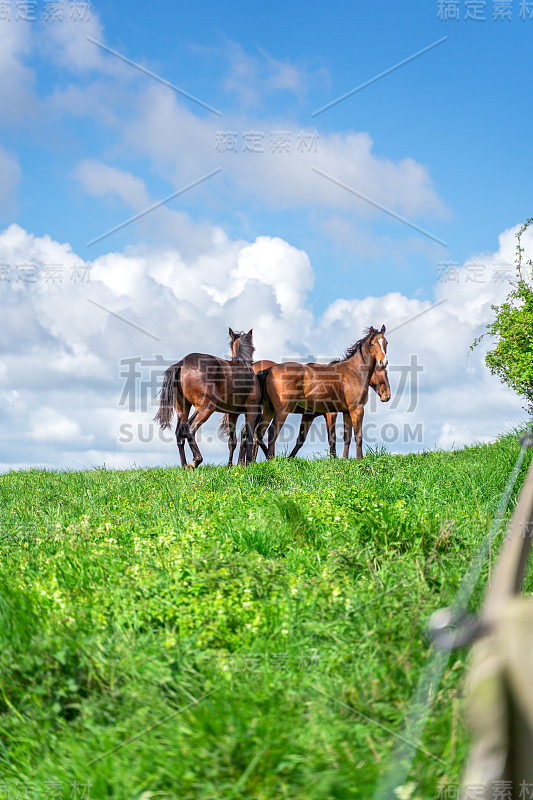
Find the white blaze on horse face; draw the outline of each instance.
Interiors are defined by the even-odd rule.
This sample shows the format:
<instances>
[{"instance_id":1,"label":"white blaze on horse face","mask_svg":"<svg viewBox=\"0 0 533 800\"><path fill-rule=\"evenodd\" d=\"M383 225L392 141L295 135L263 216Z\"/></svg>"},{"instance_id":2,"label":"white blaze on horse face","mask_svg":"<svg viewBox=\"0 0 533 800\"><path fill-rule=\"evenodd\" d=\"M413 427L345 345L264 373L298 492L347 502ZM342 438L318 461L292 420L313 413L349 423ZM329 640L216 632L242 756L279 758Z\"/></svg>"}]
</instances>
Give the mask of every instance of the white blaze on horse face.
<instances>
[{"instance_id":1,"label":"white blaze on horse face","mask_svg":"<svg viewBox=\"0 0 533 800\"><path fill-rule=\"evenodd\" d=\"M381 336L378 338L378 342L381 348L383 353L382 366L384 368L386 367L388 363L388 359L386 355L384 338L385 337Z\"/></svg>"}]
</instances>

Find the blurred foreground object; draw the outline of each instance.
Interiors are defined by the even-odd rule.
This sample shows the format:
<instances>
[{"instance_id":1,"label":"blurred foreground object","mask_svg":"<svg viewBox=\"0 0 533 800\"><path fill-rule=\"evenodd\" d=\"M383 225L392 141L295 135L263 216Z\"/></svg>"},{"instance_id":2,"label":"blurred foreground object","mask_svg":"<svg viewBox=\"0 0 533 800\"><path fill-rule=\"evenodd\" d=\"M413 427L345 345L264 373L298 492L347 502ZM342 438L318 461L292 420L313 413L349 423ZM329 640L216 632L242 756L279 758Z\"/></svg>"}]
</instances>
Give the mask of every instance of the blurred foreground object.
<instances>
[{"instance_id":1,"label":"blurred foreground object","mask_svg":"<svg viewBox=\"0 0 533 800\"><path fill-rule=\"evenodd\" d=\"M533 796L533 597L520 596L533 534L533 461L522 489L484 601L479 619L480 637L473 643L466 683L466 712L472 735L472 742L463 779L462 800L471 800L475 788L475 800L495 800L499 798L523 800ZM533 446L530 437L522 443Z\"/></svg>"}]
</instances>

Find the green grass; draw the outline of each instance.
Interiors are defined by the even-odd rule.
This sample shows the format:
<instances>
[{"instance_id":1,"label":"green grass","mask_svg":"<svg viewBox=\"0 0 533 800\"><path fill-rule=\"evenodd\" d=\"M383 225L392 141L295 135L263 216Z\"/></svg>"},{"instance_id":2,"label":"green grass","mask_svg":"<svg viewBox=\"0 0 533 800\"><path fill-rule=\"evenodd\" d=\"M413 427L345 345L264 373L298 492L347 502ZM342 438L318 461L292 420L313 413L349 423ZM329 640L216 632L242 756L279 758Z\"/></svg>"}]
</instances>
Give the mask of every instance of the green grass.
<instances>
[{"instance_id":1,"label":"green grass","mask_svg":"<svg viewBox=\"0 0 533 800\"><path fill-rule=\"evenodd\" d=\"M403 456L371 453L362 462L277 460L244 468L204 467L193 473L174 468L126 471L48 472L35 470L2 475L0 488L0 786L42 788L55 779L67 798L74 784L91 785L90 798L198 798L317 799L369 797L389 759L417 680L431 652L423 631L430 612L450 602L484 534L519 451L517 435L505 435L497 443L455 451ZM410 780L415 797L436 797L440 786L458 781L467 746L461 698L465 651L451 655L421 744L435 759L418 750ZM482 595L486 569L473 599L474 608Z\"/></svg>"}]
</instances>

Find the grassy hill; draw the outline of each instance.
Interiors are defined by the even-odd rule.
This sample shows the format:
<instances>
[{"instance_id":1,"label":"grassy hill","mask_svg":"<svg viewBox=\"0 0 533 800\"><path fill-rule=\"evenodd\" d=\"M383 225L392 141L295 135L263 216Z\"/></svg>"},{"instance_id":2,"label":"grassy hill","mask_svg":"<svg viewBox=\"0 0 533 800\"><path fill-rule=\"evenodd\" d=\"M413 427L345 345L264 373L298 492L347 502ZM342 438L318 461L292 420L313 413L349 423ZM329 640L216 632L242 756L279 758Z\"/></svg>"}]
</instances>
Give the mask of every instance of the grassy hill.
<instances>
[{"instance_id":1,"label":"grassy hill","mask_svg":"<svg viewBox=\"0 0 533 800\"><path fill-rule=\"evenodd\" d=\"M482 537L519 451L517 435L506 435L496 443L455 451L403 456L371 453L361 462L277 460L244 468L204 467L193 473L173 468L151 470L66 472L29 471L0 475L0 792L24 786L36 793L55 785L56 797L125 798L205 798L318 799L370 797L395 743L407 705L431 649L423 636L427 617L435 609L449 603ZM436 797L440 786L458 781L466 746L461 699L465 652L453 653L440 686L411 777L415 797Z\"/></svg>"}]
</instances>

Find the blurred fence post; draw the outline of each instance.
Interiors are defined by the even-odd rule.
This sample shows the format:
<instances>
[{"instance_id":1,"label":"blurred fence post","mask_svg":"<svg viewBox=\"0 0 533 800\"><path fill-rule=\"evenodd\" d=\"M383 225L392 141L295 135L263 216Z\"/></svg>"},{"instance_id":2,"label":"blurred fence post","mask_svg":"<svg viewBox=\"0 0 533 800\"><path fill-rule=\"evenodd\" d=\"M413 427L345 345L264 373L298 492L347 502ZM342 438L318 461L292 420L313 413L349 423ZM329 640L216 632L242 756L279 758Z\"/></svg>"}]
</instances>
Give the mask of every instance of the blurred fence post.
<instances>
[{"instance_id":1,"label":"blurred fence post","mask_svg":"<svg viewBox=\"0 0 533 800\"><path fill-rule=\"evenodd\" d=\"M488 632L472 645L466 684L466 709L472 740L462 787L462 800L526 800L533 797L533 598L520 595L533 532L533 461L523 486L480 613L480 617Z\"/></svg>"}]
</instances>

